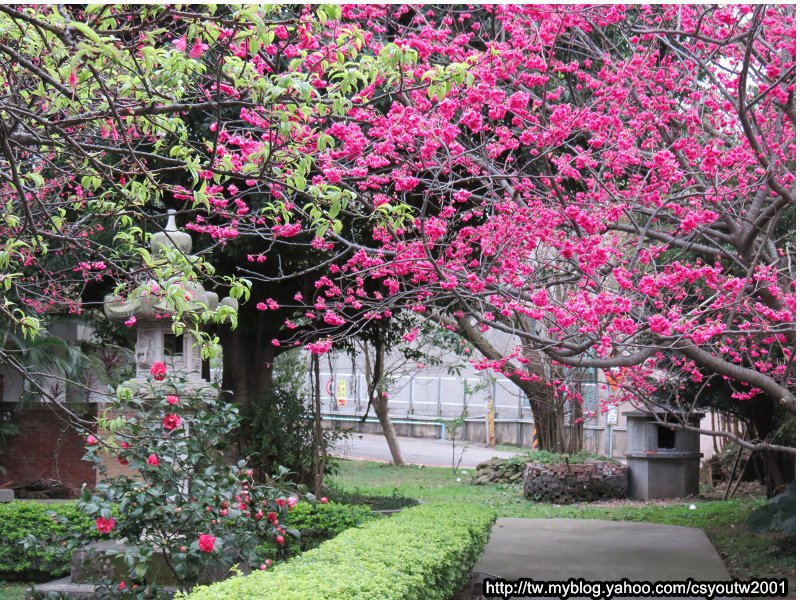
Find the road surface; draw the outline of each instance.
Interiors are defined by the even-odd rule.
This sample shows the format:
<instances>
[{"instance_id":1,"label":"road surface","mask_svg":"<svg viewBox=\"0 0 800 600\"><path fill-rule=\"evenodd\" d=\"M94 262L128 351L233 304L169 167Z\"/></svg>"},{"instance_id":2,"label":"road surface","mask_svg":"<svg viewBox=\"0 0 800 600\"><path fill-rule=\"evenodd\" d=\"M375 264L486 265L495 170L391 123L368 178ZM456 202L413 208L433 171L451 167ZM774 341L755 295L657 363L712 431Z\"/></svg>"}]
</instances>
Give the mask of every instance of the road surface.
<instances>
[{"instance_id":1,"label":"road surface","mask_svg":"<svg viewBox=\"0 0 800 600\"><path fill-rule=\"evenodd\" d=\"M403 458L407 464L450 467L452 463L452 446L451 441L427 438L398 437ZM390 452L384 437L378 434L354 433L350 439L340 440L337 444L334 454L342 458L392 463ZM515 452L495 450L475 443L465 446L463 442L458 442L456 448L456 461L463 451L462 467L474 468L479 463L494 457L508 458L525 451Z\"/></svg>"}]
</instances>

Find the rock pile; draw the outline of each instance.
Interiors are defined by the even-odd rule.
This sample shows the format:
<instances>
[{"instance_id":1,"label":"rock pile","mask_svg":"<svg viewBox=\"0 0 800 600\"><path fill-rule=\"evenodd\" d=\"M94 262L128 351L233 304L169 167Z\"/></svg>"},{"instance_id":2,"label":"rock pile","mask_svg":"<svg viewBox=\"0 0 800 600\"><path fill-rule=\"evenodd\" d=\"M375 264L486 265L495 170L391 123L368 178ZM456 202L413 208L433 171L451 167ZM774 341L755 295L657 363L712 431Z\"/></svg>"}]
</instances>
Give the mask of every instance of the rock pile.
<instances>
[{"instance_id":1,"label":"rock pile","mask_svg":"<svg viewBox=\"0 0 800 600\"><path fill-rule=\"evenodd\" d=\"M508 484L520 482L522 478L525 465L520 462L516 462L496 457L494 457L489 460L478 464L476 470L472 483L476 485L483 485L493 483Z\"/></svg>"},{"instance_id":2,"label":"rock pile","mask_svg":"<svg viewBox=\"0 0 800 600\"><path fill-rule=\"evenodd\" d=\"M562 504L582 501L588 502L626 497L628 488L628 467L617 463L597 461L583 464L561 463L557 464L527 463L523 476L525 496L532 500Z\"/></svg>"}]
</instances>

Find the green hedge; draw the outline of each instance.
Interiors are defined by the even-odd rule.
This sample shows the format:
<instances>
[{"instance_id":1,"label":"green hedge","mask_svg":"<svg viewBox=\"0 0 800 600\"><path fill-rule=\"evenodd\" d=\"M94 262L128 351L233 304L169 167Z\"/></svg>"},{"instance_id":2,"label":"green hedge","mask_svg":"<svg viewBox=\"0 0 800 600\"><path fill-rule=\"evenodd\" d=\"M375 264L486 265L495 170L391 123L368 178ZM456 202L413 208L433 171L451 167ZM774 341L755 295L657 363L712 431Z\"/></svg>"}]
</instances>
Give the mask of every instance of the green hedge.
<instances>
[{"instance_id":1,"label":"green hedge","mask_svg":"<svg viewBox=\"0 0 800 600\"><path fill-rule=\"evenodd\" d=\"M310 598L325 600L447 600L465 584L469 573L483 551L496 515L493 511L475 506L430 504L407 509L390 518L376 520L362 527L348 530L317 548L270 570L237 577L213 585L198 588L187 597L193 600L273 599L288 600L306 600Z\"/></svg>"},{"instance_id":2,"label":"green hedge","mask_svg":"<svg viewBox=\"0 0 800 600\"><path fill-rule=\"evenodd\" d=\"M288 558L317 547L322 543L338 535L346 530L380 517L371 511L369 506L332 503L314 505L303 502L298 504L287 514L286 523L291 530L297 530L300 534L299 540L287 535L287 542L280 550L280 556L277 555L275 544L271 542L262 546L262 554L271 558Z\"/></svg>"},{"instance_id":3,"label":"green hedge","mask_svg":"<svg viewBox=\"0 0 800 600\"><path fill-rule=\"evenodd\" d=\"M68 571L71 551L63 542L70 533L80 533L86 540L98 537L93 521L78 511L73 503L46 504L32 501L14 501L6 504L0 504L0 578L13 578L22 576L35 578L38 574L56 576L61 575ZM39 541L26 547L25 538L31 534Z\"/></svg>"}]
</instances>

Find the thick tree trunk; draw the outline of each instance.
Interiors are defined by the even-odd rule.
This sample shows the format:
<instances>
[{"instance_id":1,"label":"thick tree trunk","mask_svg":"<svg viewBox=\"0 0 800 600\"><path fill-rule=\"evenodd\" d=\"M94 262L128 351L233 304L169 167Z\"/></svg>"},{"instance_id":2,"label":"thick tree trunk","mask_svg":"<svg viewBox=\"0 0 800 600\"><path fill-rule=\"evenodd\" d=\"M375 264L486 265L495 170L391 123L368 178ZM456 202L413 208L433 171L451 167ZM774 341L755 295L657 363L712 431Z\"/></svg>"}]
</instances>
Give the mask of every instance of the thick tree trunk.
<instances>
[{"instance_id":1,"label":"thick tree trunk","mask_svg":"<svg viewBox=\"0 0 800 600\"><path fill-rule=\"evenodd\" d=\"M554 452L565 452L563 419L558 410L554 390L546 384L548 376L544 366L544 358L541 352L526 348L525 356L528 361L526 368L529 374L537 376L538 380L532 380L526 377L522 377L515 372L507 373L508 378L523 391L529 402L535 427L539 434L539 449ZM456 321L454 329L467 340L488 360L500 360L503 356L477 329L465 316Z\"/></svg>"},{"instance_id":2,"label":"thick tree trunk","mask_svg":"<svg viewBox=\"0 0 800 600\"><path fill-rule=\"evenodd\" d=\"M267 402L272 388L272 366L275 356L274 348L268 344L261 344L244 328L240 327L235 330L221 331L220 336L223 352L222 362L223 366L222 389L233 393L224 397L239 405L241 415L246 418L252 417L254 408L260 402ZM251 444L248 434L249 427L240 427L238 431L238 440L231 450L230 458L237 461Z\"/></svg>"},{"instance_id":3,"label":"thick tree trunk","mask_svg":"<svg viewBox=\"0 0 800 600\"><path fill-rule=\"evenodd\" d=\"M223 350L223 372L222 385L223 389L233 392L233 401L239 405L243 412L247 412L251 404L267 397L272 390L272 366L275 356L274 346L263 343L249 331L245 328L240 327L235 330L221 332L220 337Z\"/></svg>"}]
</instances>

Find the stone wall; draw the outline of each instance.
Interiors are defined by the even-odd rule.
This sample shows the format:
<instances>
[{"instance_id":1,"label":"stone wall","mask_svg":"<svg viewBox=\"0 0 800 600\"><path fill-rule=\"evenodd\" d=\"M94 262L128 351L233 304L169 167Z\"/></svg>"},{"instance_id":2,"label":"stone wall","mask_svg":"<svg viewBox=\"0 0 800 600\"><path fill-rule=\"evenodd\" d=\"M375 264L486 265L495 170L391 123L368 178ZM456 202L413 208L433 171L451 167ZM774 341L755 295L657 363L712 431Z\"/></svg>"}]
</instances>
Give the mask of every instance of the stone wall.
<instances>
[{"instance_id":1,"label":"stone wall","mask_svg":"<svg viewBox=\"0 0 800 600\"><path fill-rule=\"evenodd\" d=\"M627 497L628 488L628 468L621 464L597 461L583 464L556 464L528 463L523 474L524 490L526 496L531 500L563 504L575 502L589 502Z\"/></svg>"}]
</instances>

